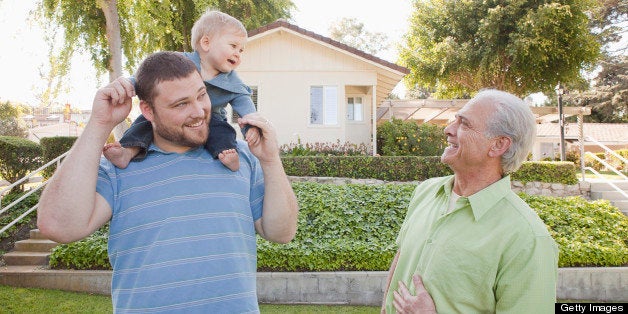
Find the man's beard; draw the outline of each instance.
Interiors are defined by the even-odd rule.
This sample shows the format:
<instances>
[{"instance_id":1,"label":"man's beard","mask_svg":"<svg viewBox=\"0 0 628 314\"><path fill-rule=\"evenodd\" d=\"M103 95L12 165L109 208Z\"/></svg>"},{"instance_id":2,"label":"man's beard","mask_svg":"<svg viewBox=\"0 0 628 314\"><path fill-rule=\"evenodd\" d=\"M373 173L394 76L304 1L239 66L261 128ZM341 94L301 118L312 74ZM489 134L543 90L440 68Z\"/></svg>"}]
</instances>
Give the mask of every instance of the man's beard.
<instances>
[{"instance_id":1,"label":"man's beard","mask_svg":"<svg viewBox=\"0 0 628 314\"><path fill-rule=\"evenodd\" d=\"M208 118L207 116L203 119L206 121L204 129L200 132L189 132L186 136L185 127L165 126L155 111L154 116L154 131L162 138L176 145L194 148L205 144L208 138L209 131L208 126Z\"/></svg>"}]
</instances>

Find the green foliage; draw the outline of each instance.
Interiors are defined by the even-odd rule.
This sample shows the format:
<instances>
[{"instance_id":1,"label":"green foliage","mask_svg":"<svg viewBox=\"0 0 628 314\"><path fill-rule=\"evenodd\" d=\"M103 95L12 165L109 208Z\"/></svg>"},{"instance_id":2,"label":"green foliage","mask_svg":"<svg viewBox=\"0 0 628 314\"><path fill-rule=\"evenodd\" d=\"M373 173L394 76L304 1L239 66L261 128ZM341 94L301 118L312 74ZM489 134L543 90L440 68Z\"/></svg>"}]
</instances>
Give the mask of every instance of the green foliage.
<instances>
[{"instance_id":1,"label":"green foliage","mask_svg":"<svg viewBox=\"0 0 628 314\"><path fill-rule=\"evenodd\" d=\"M23 125L23 121L19 119L20 115L20 109L14 106L9 102L7 101L5 102L0 102L0 136L14 136L23 138L27 137L28 133L25 126Z\"/></svg>"},{"instance_id":2,"label":"green foliage","mask_svg":"<svg viewBox=\"0 0 628 314\"><path fill-rule=\"evenodd\" d=\"M428 178L450 174L452 173L451 169L446 165L440 162L440 157L406 156L385 156L381 157L365 156L302 156L298 157L282 157L282 163L287 174L293 176L338 177L363 179L366 178L383 180L388 181L420 181Z\"/></svg>"},{"instance_id":3,"label":"green foliage","mask_svg":"<svg viewBox=\"0 0 628 314\"><path fill-rule=\"evenodd\" d=\"M548 227L550 233L559 246L559 266L564 267L595 266L625 266L628 262L628 218L608 201L604 200L587 201L581 197L556 198L552 197L535 196L520 194L523 199L535 210Z\"/></svg>"},{"instance_id":4,"label":"green foliage","mask_svg":"<svg viewBox=\"0 0 628 314\"><path fill-rule=\"evenodd\" d=\"M329 26L330 38L331 38L356 49L375 55L381 51L386 49L389 47L388 38L384 33L378 32L373 33L365 29L364 23L360 22L355 18L349 18L345 17Z\"/></svg>"},{"instance_id":5,"label":"green foliage","mask_svg":"<svg viewBox=\"0 0 628 314\"><path fill-rule=\"evenodd\" d=\"M0 215L0 227L3 227L7 225L38 203L40 193L35 192L24 199L7 211ZM3 233L0 234L0 240L10 237L12 237L20 225L26 224L30 223L32 219L36 218L36 211L33 211L22 219L19 223L9 228ZM1 198L0 208L7 206L24 195L24 192L11 192Z\"/></svg>"},{"instance_id":6,"label":"green foliage","mask_svg":"<svg viewBox=\"0 0 628 314\"><path fill-rule=\"evenodd\" d=\"M126 67L128 71L133 71L137 63L150 53L161 50L184 51L192 51L190 31L194 22L209 8L215 8L231 15L240 20L249 31L281 18L290 18L290 10L295 6L290 0L244 1L195 0L173 1L149 1L119 0L116 2L119 19L119 31L121 39L122 50L127 61ZM109 62L114 52L110 51L105 28L106 23L104 7L114 1L44 0L41 7L44 18L63 27L65 38L65 51L71 55L78 46L84 48L90 55L99 72L109 70Z\"/></svg>"},{"instance_id":7,"label":"green foliage","mask_svg":"<svg viewBox=\"0 0 628 314\"><path fill-rule=\"evenodd\" d=\"M0 136L0 176L12 183L17 181L26 175L31 171L41 167L41 148L39 144L19 137L4 136ZM15 187L14 191L23 191L23 185Z\"/></svg>"},{"instance_id":8,"label":"green foliage","mask_svg":"<svg viewBox=\"0 0 628 314\"><path fill-rule=\"evenodd\" d=\"M354 185L336 185L309 183L292 183L299 203L298 229L295 239L286 245L271 243L258 237L258 270L263 271L294 271L387 270L396 251L395 240L406 213L407 207L415 184ZM547 225L548 229L560 248L559 267L579 266L620 266L628 264L628 218L606 201L587 201L580 197L559 198L519 194L533 208ZM107 258L107 231L106 226L85 240L56 247L51 256L51 265L57 268L93 269L110 268Z\"/></svg>"},{"instance_id":9,"label":"green foliage","mask_svg":"<svg viewBox=\"0 0 628 314\"><path fill-rule=\"evenodd\" d=\"M377 139L378 154L385 156L440 156L447 145L446 138L443 127L427 123L422 124L418 124L413 121L403 121L395 118L378 126Z\"/></svg>"},{"instance_id":10,"label":"green foliage","mask_svg":"<svg viewBox=\"0 0 628 314\"><path fill-rule=\"evenodd\" d=\"M552 183L556 182L570 185L577 184L578 180L576 174L577 169L573 162L547 162L543 161L537 162L528 161L523 163L517 171L511 174L511 179L513 180L525 182L543 182Z\"/></svg>"},{"instance_id":11,"label":"green foliage","mask_svg":"<svg viewBox=\"0 0 628 314\"><path fill-rule=\"evenodd\" d=\"M406 42L400 53L401 62L412 71L406 78L406 86L437 87L436 96L442 98L461 98L482 88L493 87L522 96L536 91L552 92L551 88L559 81L568 83L581 80L581 70L592 65L598 59L600 46L588 26L587 12L596 5L596 1L580 0L566 2L542 1L463 1L429 0L431 1L413 1L415 9L410 20L410 29L406 36Z\"/></svg>"},{"instance_id":12,"label":"green foliage","mask_svg":"<svg viewBox=\"0 0 628 314\"><path fill-rule=\"evenodd\" d=\"M285 144L280 147L281 156L356 156L371 155L370 147L363 143L359 144L346 142L342 145L338 139L336 143L318 143L320 142L302 144L300 138L295 145L295 143Z\"/></svg>"},{"instance_id":13,"label":"green foliage","mask_svg":"<svg viewBox=\"0 0 628 314\"><path fill-rule=\"evenodd\" d=\"M50 265L52 268L73 269L111 269L107 253L108 225L105 225L87 238L79 241L61 245L54 248L50 257Z\"/></svg>"},{"instance_id":14,"label":"green foliage","mask_svg":"<svg viewBox=\"0 0 628 314\"><path fill-rule=\"evenodd\" d=\"M54 159L69 150L77 139L77 137L66 137L60 136L58 137L45 137L40 140L40 144L42 148L43 156L43 162L46 163ZM47 168L42 171L42 175L45 179L50 178L56 169L56 163Z\"/></svg>"}]
</instances>

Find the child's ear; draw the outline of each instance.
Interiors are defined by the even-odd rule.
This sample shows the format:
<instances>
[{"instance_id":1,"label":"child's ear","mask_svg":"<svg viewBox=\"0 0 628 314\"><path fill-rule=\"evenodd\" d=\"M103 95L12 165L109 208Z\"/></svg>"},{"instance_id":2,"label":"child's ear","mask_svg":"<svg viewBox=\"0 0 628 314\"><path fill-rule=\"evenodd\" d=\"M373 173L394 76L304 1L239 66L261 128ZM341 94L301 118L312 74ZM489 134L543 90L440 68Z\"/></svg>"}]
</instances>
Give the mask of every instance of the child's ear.
<instances>
[{"instance_id":1,"label":"child's ear","mask_svg":"<svg viewBox=\"0 0 628 314\"><path fill-rule=\"evenodd\" d=\"M142 100L140 100L140 102L139 106L143 116L147 119L147 120L152 122L154 118L153 109L146 101Z\"/></svg>"},{"instance_id":2,"label":"child's ear","mask_svg":"<svg viewBox=\"0 0 628 314\"><path fill-rule=\"evenodd\" d=\"M203 51L205 51L205 52L210 50L211 39L206 35L204 35L200 40L200 46Z\"/></svg>"}]
</instances>

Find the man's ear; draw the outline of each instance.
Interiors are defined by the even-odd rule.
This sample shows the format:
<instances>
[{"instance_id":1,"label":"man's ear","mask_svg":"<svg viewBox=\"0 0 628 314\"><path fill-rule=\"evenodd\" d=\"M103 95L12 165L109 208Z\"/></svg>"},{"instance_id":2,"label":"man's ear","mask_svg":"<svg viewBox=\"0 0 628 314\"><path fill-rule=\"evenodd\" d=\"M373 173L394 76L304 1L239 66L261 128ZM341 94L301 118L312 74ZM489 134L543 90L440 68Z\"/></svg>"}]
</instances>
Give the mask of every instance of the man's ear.
<instances>
[{"instance_id":1,"label":"man's ear","mask_svg":"<svg viewBox=\"0 0 628 314\"><path fill-rule=\"evenodd\" d=\"M153 109L149 104L149 103L143 100L140 100L140 102L139 106L143 116L147 119L147 120L152 122L154 118Z\"/></svg>"},{"instance_id":2,"label":"man's ear","mask_svg":"<svg viewBox=\"0 0 628 314\"><path fill-rule=\"evenodd\" d=\"M495 138L489 152L489 157L498 157L503 155L510 147L512 143L512 142L511 138L504 136L500 136L496 138Z\"/></svg>"}]
</instances>

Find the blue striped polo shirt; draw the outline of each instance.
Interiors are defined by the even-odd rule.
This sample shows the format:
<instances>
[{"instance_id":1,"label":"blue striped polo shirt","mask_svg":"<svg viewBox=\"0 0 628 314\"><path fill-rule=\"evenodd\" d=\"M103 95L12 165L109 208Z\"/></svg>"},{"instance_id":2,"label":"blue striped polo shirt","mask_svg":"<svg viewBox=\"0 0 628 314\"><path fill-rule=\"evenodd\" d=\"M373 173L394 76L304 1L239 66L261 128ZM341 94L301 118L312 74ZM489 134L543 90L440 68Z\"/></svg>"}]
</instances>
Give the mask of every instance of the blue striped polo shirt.
<instances>
[{"instance_id":1,"label":"blue striped polo shirt","mask_svg":"<svg viewBox=\"0 0 628 314\"><path fill-rule=\"evenodd\" d=\"M256 241L254 221L261 217L264 187L263 174L258 161L250 152L243 141L238 141L240 169L233 173L201 147L181 154L164 152L152 144L145 159L139 162L131 162L126 169L118 169L102 157L96 191L105 198L112 209L108 247L109 258L113 268L112 297L114 311L118 313L155 313L159 312L212 313L259 313L256 292Z\"/></svg>"}]
</instances>

